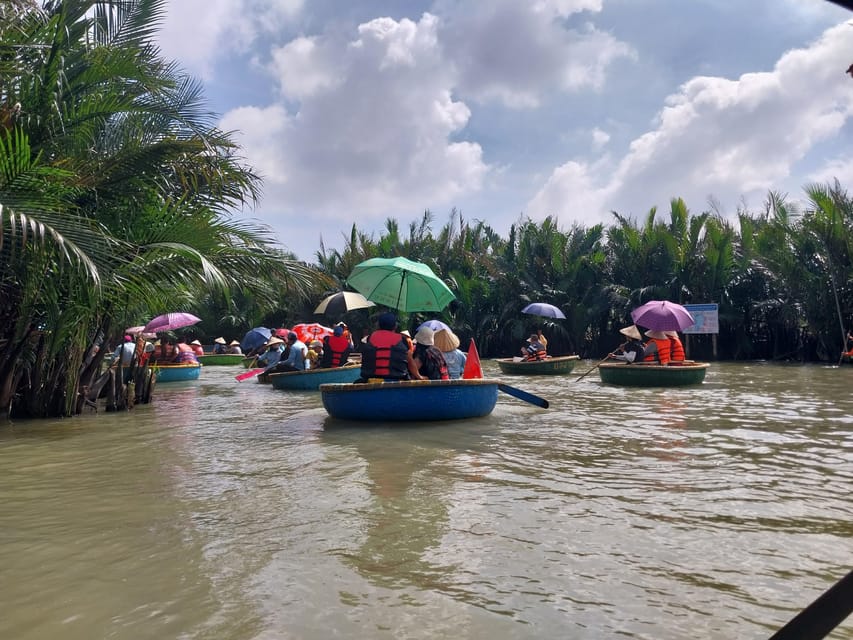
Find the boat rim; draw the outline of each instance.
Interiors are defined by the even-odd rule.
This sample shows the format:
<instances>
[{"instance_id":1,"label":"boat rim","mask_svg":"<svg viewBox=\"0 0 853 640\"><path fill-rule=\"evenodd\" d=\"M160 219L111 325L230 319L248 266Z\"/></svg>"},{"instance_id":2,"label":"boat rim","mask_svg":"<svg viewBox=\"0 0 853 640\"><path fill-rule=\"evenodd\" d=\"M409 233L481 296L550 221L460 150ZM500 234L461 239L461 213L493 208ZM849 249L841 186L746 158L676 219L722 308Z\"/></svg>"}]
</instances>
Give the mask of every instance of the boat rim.
<instances>
[{"instance_id":1,"label":"boat rim","mask_svg":"<svg viewBox=\"0 0 853 640\"><path fill-rule=\"evenodd\" d=\"M544 359L538 360L514 360L514 357L500 358L495 359L496 362L506 362L516 364L531 364L567 360L580 360L580 356L575 354L571 355L553 356L548 356Z\"/></svg>"},{"instance_id":2,"label":"boat rim","mask_svg":"<svg viewBox=\"0 0 853 640\"><path fill-rule=\"evenodd\" d=\"M495 386L501 383L498 379L477 378L472 379L430 380L411 380L356 383L329 383L320 385L320 391L327 391L356 392L373 389L377 390L381 389L392 390L402 388L406 389L417 388L430 388L446 386Z\"/></svg>"},{"instance_id":3,"label":"boat rim","mask_svg":"<svg viewBox=\"0 0 853 640\"><path fill-rule=\"evenodd\" d=\"M360 367L360 365L355 363L349 363L339 367L330 367L292 371L269 373L268 376L270 378L284 376L304 375L320 373L332 371L347 370Z\"/></svg>"},{"instance_id":4,"label":"boat rim","mask_svg":"<svg viewBox=\"0 0 853 640\"><path fill-rule=\"evenodd\" d=\"M633 369L673 371L684 370L692 370L708 368L711 363L705 362L696 362L681 364L670 364L664 365L653 363L606 362L599 365L600 368L623 368L627 367Z\"/></svg>"}]
</instances>

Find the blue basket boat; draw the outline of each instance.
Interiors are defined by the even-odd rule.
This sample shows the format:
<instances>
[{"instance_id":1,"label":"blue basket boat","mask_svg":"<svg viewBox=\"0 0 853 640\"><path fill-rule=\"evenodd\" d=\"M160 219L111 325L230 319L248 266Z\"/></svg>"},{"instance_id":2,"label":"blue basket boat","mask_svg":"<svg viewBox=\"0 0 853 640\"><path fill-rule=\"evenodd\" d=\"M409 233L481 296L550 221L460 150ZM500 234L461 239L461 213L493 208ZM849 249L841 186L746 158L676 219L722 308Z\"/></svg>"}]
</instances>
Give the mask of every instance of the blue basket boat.
<instances>
[{"instance_id":1,"label":"blue basket boat","mask_svg":"<svg viewBox=\"0 0 853 640\"><path fill-rule=\"evenodd\" d=\"M300 390L315 391L319 390L321 384L338 383L353 383L360 375L361 369L359 365L346 365L342 367L321 368L303 371L272 373L268 376L273 388L280 390Z\"/></svg>"},{"instance_id":2,"label":"blue basket boat","mask_svg":"<svg viewBox=\"0 0 853 640\"><path fill-rule=\"evenodd\" d=\"M182 363L180 364L157 364L154 368L157 382L170 382L187 381L199 379L202 367L201 363Z\"/></svg>"},{"instance_id":3,"label":"blue basket boat","mask_svg":"<svg viewBox=\"0 0 853 640\"><path fill-rule=\"evenodd\" d=\"M465 419L489 415L493 410L497 401L499 380L486 379L459 379L439 381L371 382L363 384L322 384L320 388L324 408L334 418L362 421L398 421L417 422Z\"/></svg>"}]
</instances>

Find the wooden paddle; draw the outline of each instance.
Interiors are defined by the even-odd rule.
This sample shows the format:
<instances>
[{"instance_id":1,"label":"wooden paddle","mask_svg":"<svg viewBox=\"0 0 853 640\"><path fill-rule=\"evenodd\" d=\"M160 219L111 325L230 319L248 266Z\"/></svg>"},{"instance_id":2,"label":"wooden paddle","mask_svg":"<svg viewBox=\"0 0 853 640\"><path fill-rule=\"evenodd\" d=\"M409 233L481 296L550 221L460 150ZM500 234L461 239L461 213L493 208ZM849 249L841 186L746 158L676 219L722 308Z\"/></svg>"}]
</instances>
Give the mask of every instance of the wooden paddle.
<instances>
[{"instance_id":1,"label":"wooden paddle","mask_svg":"<svg viewBox=\"0 0 853 640\"><path fill-rule=\"evenodd\" d=\"M843 577L773 635L769 640L817 640L825 637L853 611L853 570Z\"/></svg>"},{"instance_id":2,"label":"wooden paddle","mask_svg":"<svg viewBox=\"0 0 853 640\"><path fill-rule=\"evenodd\" d=\"M499 390L527 402L543 408L549 408L549 402L543 398L509 385L500 383L498 385Z\"/></svg>"},{"instance_id":3,"label":"wooden paddle","mask_svg":"<svg viewBox=\"0 0 853 640\"><path fill-rule=\"evenodd\" d=\"M236 376L235 377L236 380L241 382L245 380L253 377L259 374L264 372L267 368L255 368L257 369L252 369Z\"/></svg>"},{"instance_id":4,"label":"wooden paddle","mask_svg":"<svg viewBox=\"0 0 853 640\"><path fill-rule=\"evenodd\" d=\"M598 368L601 364L610 359L610 355L608 355L594 366L574 380L577 381L585 377L590 373Z\"/></svg>"}]
</instances>

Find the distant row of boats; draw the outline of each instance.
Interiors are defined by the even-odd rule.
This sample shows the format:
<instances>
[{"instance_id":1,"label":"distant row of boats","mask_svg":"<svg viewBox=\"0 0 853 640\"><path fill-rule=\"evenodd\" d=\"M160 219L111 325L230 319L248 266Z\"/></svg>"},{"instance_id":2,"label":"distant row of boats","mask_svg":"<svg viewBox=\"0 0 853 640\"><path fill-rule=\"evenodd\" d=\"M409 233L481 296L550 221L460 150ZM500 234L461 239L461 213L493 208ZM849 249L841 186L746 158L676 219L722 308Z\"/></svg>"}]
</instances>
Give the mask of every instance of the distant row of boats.
<instances>
[{"instance_id":1,"label":"distant row of boats","mask_svg":"<svg viewBox=\"0 0 853 640\"><path fill-rule=\"evenodd\" d=\"M500 391L542 407L548 407L548 401L494 379L482 378L437 381L417 381L352 384L360 375L360 363L352 362L342 367L268 374L259 380L279 390L320 391L324 408L335 419L379 422L456 420L485 416L493 411ZM663 366L650 363L603 362L596 365L602 382L621 386L666 387L702 384L709 363L686 361ZM212 354L199 357L199 363L157 365L155 370L159 382L198 380L202 366L240 366L251 367L256 359L236 354ZM519 358L503 358L494 360L503 374L520 376L563 375L571 373L580 359L578 355L550 357L534 361L524 361Z\"/></svg>"},{"instance_id":2,"label":"distant row of boats","mask_svg":"<svg viewBox=\"0 0 853 640\"><path fill-rule=\"evenodd\" d=\"M687 361L671 362L666 365L651 363L602 362L597 367L602 382L621 386L668 387L701 384L704 380L709 364L704 362ZM550 357L541 360L525 361L520 358L511 358L495 359L502 373L510 375L564 375L572 372L579 359L577 355Z\"/></svg>"}]
</instances>

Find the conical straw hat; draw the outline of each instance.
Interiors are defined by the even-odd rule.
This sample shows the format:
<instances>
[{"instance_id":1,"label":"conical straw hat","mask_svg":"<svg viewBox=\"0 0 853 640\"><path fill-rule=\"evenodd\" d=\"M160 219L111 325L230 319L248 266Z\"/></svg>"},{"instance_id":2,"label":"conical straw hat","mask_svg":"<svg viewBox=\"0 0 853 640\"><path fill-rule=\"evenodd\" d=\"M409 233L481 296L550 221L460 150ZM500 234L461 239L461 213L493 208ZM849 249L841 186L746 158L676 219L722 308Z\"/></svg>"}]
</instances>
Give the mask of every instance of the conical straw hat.
<instances>
[{"instance_id":1,"label":"conical straw hat","mask_svg":"<svg viewBox=\"0 0 853 640\"><path fill-rule=\"evenodd\" d=\"M442 329L434 333L434 343L437 348L443 352L453 351L459 347L460 341L458 337L450 330Z\"/></svg>"}]
</instances>

